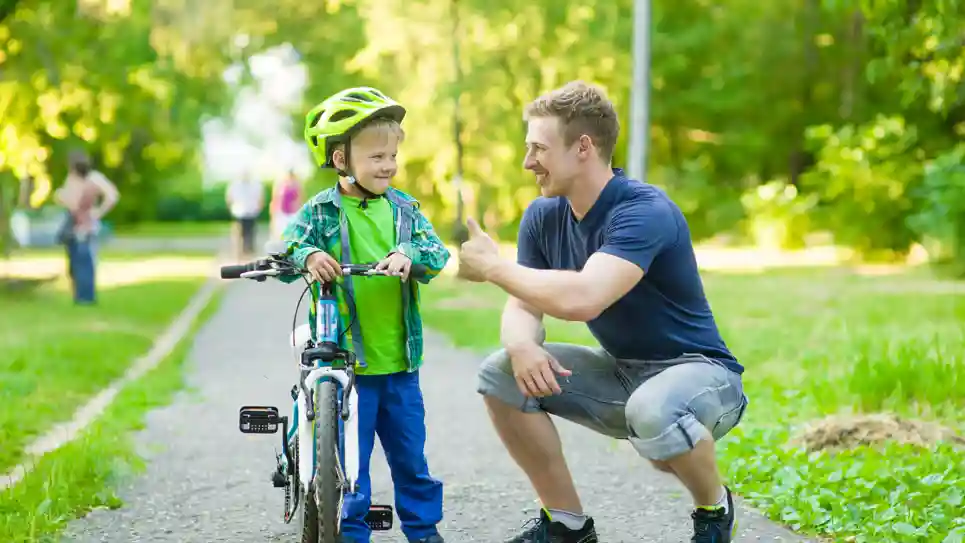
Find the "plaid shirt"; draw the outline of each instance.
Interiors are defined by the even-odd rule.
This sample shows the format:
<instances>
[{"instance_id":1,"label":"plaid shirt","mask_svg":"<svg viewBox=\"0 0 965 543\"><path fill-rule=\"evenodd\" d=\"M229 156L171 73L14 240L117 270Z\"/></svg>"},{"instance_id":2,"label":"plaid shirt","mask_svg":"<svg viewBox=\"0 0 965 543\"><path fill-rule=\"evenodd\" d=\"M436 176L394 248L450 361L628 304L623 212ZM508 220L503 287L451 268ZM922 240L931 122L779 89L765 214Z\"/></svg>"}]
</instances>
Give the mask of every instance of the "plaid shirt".
<instances>
[{"instance_id":1,"label":"plaid shirt","mask_svg":"<svg viewBox=\"0 0 965 543\"><path fill-rule=\"evenodd\" d=\"M397 240L403 214L395 199L406 201L412 205L411 241L396 246L395 251L403 253L415 263L425 265L428 273L416 281L407 281L411 294L409 307L404 308L404 320L406 331L406 352L409 371L414 371L421 367L423 360L423 326L418 304L419 283L427 283L437 276L446 265L450 254L428 220L419 210L418 201L401 191L390 187L391 194L387 194L395 219ZM342 215L336 196L337 186L321 192L305 204L294 216L283 234L283 238L287 243L291 261L303 269L307 258L312 253L323 250L341 262L341 223ZM344 315L349 313L341 288L336 290L339 300L341 329L345 329ZM351 349L351 330L346 330L342 347ZM315 334L314 303L310 310L309 325ZM318 283L313 283L312 288L313 300L319 296Z\"/></svg>"}]
</instances>

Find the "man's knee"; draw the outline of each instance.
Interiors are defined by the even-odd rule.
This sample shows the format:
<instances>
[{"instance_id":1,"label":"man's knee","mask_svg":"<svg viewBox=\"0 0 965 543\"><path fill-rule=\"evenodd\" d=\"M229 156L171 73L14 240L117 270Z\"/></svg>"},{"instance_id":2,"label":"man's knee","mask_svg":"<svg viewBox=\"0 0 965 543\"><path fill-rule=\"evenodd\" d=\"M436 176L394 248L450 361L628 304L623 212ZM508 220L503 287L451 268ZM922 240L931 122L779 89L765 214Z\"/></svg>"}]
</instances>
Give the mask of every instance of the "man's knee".
<instances>
[{"instance_id":1,"label":"man's knee","mask_svg":"<svg viewBox=\"0 0 965 543\"><path fill-rule=\"evenodd\" d=\"M499 407L499 402L519 411L530 412L539 410L538 402L524 395L520 392L513 375L511 360L505 349L499 349L485 358L481 364L477 373L477 392L484 396L487 405Z\"/></svg>"},{"instance_id":2,"label":"man's knee","mask_svg":"<svg viewBox=\"0 0 965 543\"><path fill-rule=\"evenodd\" d=\"M692 450L701 439L713 439L708 430L686 409L686 405L676 402L669 398L642 393L640 389L629 398L626 409L627 424L631 434L629 439L640 455L648 459L661 471L669 471L669 467L662 469L666 462Z\"/></svg>"},{"instance_id":3,"label":"man's knee","mask_svg":"<svg viewBox=\"0 0 965 543\"><path fill-rule=\"evenodd\" d=\"M681 364L670 367L641 385L631 396L627 404L626 413L632 442L640 454L651 460L667 460L693 450L701 440L716 440L721 438L740 422L747 404L739 376L720 366L703 362Z\"/></svg>"}]
</instances>

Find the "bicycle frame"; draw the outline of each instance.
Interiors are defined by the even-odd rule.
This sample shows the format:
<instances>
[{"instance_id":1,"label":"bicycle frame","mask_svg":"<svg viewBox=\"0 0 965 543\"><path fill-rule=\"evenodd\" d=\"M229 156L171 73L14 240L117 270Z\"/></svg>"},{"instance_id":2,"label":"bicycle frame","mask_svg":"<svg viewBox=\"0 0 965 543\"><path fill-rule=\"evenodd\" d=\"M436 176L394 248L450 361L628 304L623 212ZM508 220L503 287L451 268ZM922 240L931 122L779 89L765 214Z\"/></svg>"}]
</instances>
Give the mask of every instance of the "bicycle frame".
<instances>
[{"instance_id":1,"label":"bicycle frame","mask_svg":"<svg viewBox=\"0 0 965 543\"><path fill-rule=\"evenodd\" d=\"M289 429L287 438L289 450L294 447L295 437L298 436L298 470L300 482L307 489L317 470L315 443L315 425L307 417L315 409L308 404L310 395L320 380L329 379L336 381L340 391L350 387L352 376L347 369L333 368L330 363L317 359L313 368L307 368L300 362L300 385L293 401L293 424ZM339 319L337 301L331 293L331 286L323 283L319 298L313 301L315 308L316 335L298 343L299 336L310 335L309 324L302 324L292 335L293 344L304 353L306 345L337 345L339 334ZM342 466L349 492L355 492L360 468L358 444L358 395L353 386L349 392L347 418L343 418L340 428ZM340 411L347 409L340 401Z\"/></svg>"},{"instance_id":2,"label":"bicycle frame","mask_svg":"<svg viewBox=\"0 0 965 543\"><path fill-rule=\"evenodd\" d=\"M293 401L291 418L281 415L275 406L243 406L239 414L239 429L243 434L276 434L281 426L282 454L277 455L277 468L272 474L272 486L286 489L285 521L290 522L299 506L306 507L302 499L316 499L306 494L319 471L317 452L315 393L321 381L329 380L335 382L335 414L326 411L331 405L323 407L322 416L337 416L335 469L341 494L356 493L360 469L358 418L358 394L355 387L355 365L365 366L364 361L357 360L353 351L340 348L340 313L333 283L321 282L317 296L305 269L295 269L286 259L287 249L267 250L271 257L246 264L221 266L221 279L252 279L261 282L270 277L302 275L310 286L314 322L295 327L290 336L293 353L298 358L299 380L290 393ZM365 520L373 530L386 530L392 527L392 507L372 504ZM385 270L377 270L374 264L342 264L342 275L386 275ZM426 274L426 266L414 263L410 269L410 278ZM293 460L293 454L297 454L297 466ZM293 496L295 500L293 504L288 499Z\"/></svg>"}]
</instances>

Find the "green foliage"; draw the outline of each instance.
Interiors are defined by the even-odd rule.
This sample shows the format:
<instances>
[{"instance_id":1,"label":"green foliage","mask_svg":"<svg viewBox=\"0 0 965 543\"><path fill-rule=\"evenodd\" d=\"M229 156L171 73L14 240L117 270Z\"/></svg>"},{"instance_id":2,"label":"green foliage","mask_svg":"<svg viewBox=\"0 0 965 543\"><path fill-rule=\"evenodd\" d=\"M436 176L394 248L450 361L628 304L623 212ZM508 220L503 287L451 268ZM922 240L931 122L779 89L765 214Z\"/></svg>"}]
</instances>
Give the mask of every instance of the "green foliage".
<instances>
[{"instance_id":1,"label":"green foliage","mask_svg":"<svg viewBox=\"0 0 965 543\"><path fill-rule=\"evenodd\" d=\"M866 253L883 250L901 253L907 250L915 237L904 219L915 209L909 194L920 181L922 153L915 148L917 133L914 127L908 127L901 117L878 117L874 122L858 126L848 125L836 130L827 124L808 129L807 135L818 148L818 160L814 169L803 177L802 184L806 189L822 196L820 214L840 242Z\"/></svg>"},{"instance_id":2,"label":"green foliage","mask_svg":"<svg viewBox=\"0 0 965 543\"><path fill-rule=\"evenodd\" d=\"M835 541L870 543L879 541L948 543L958 541L965 532L965 521L960 514L965 498L965 467L961 462L962 450L949 444L940 444L926 449L892 443L876 448L865 447L833 453L818 451L810 453L800 448L787 445L788 432L758 428L751 430L738 429L722 443L722 457L731 486L753 505L770 517L784 522L793 529L834 537Z\"/></svg>"},{"instance_id":3,"label":"green foliage","mask_svg":"<svg viewBox=\"0 0 965 543\"><path fill-rule=\"evenodd\" d=\"M965 363L961 355L962 341L952 343L935 338L917 338L905 339L885 338L874 336L855 342L855 357L847 378L848 392L853 395L859 408L866 411L876 411L895 404L911 404L918 403L938 405L960 394L960 390L965 390Z\"/></svg>"},{"instance_id":4,"label":"green foliage","mask_svg":"<svg viewBox=\"0 0 965 543\"><path fill-rule=\"evenodd\" d=\"M6 127L0 134L0 171L32 174L55 187L64 176L64 155L73 147L87 148L125 195L111 219L119 223L169 216L178 207L190 218L221 217L209 210L200 187L189 193L169 190L169 182L197 175L201 120L230 111L234 99L221 76L225 67L285 41L295 46L311 75L304 108L339 89L354 85L377 85L409 108L398 185L416 196L441 229L456 219L457 136L461 140L465 209L502 237L511 239L523 209L538 192L530 174L522 170L524 128L519 115L528 100L571 79L582 78L601 85L617 105L623 129L613 164L627 164L631 85L632 0L523 4L517 1L443 0L211 1L160 0L156 2L10 3L0 18L0 106ZM759 3L748 0L659 2L652 6L649 179L667 189L686 211L695 239L738 229L780 245L798 246L805 230L832 229L838 242L851 245L863 256L900 255L914 242L937 239L943 259L956 243L948 229L938 229L940 209L957 208L950 166L965 128L963 17L960 0L857 2L849 0ZM762 200L757 187L774 182L796 187L794 201ZM923 178L924 165L934 163L935 178ZM302 110L291 113L300 127Z\"/></svg>"},{"instance_id":5,"label":"green foliage","mask_svg":"<svg viewBox=\"0 0 965 543\"><path fill-rule=\"evenodd\" d=\"M952 273L958 276L965 276L965 145L960 145L949 152L937 157L926 165L924 179L919 191L922 203L918 212L908 218L909 226L929 242L925 245L930 251L932 260L938 263L950 265Z\"/></svg>"},{"instance_id":6,"label":"green foliage","mask_svg":"<svg viewBox=\"0 0 965 543\"><path fill-rule=\"evenodd\" d=\"M226 185L220 184L212 187L168 194L160 197L154 217L159 221L164 222L182 221L191 222L220 221L229 221L233 219L226 203ZM271 197L272 188L271 184L265 183L262 189L265 204L258 220L267 220L270 216L268 207Z\"/></svg>"},{"instance_id":7,"label":"green foliage","mask_svg":"<svg viewBox=\"0 0 965 543\"><path fill-rule=\"evenodd\" d=\"M790 184L785 180L775 180L757 186L742 195L741 201L748 216L748 227L752 239L757 245L776 248L799 248L805 245L804 236L810 231L810 221L809 216L818 200L816 193L802 197L796 186Z\"/></svg>"}]
</instances>

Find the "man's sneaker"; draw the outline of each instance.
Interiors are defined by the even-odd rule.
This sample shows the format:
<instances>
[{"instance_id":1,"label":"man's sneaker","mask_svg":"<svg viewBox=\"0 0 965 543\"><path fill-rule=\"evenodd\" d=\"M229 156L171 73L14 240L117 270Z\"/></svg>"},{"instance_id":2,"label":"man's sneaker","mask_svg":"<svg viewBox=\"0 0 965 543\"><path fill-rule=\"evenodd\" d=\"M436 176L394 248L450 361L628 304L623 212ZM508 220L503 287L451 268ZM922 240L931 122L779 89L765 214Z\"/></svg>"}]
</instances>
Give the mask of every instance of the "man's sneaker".
<instances>
[{"instance_id":1,"label":"man's sneaker","mask_svg":"<svg viewBox=\"0 0 965 543\"><path fill-rule=\"evenodd\" d=\"M695 543L731 543L736 529L734 501L730 490L725 485L727 508L719 506L715 508L699 507L692 513L694 525L694 535L690 542Z\"/></svg>"},{"instance_id":2,"label":"man's sneaker","mask_svg":"<svg viewBox=\"0 0 965 543\"><path fill-rule=\"evenodd\" d=\"M595 531L593 519L588 517L583 527L578 530L571 530L562 523L552 521L545 510L541 510L539 519L533 519L526 523L533 525L514 538L505 543L598 543L597 535Z\"/></svg>"}]
</instances>

